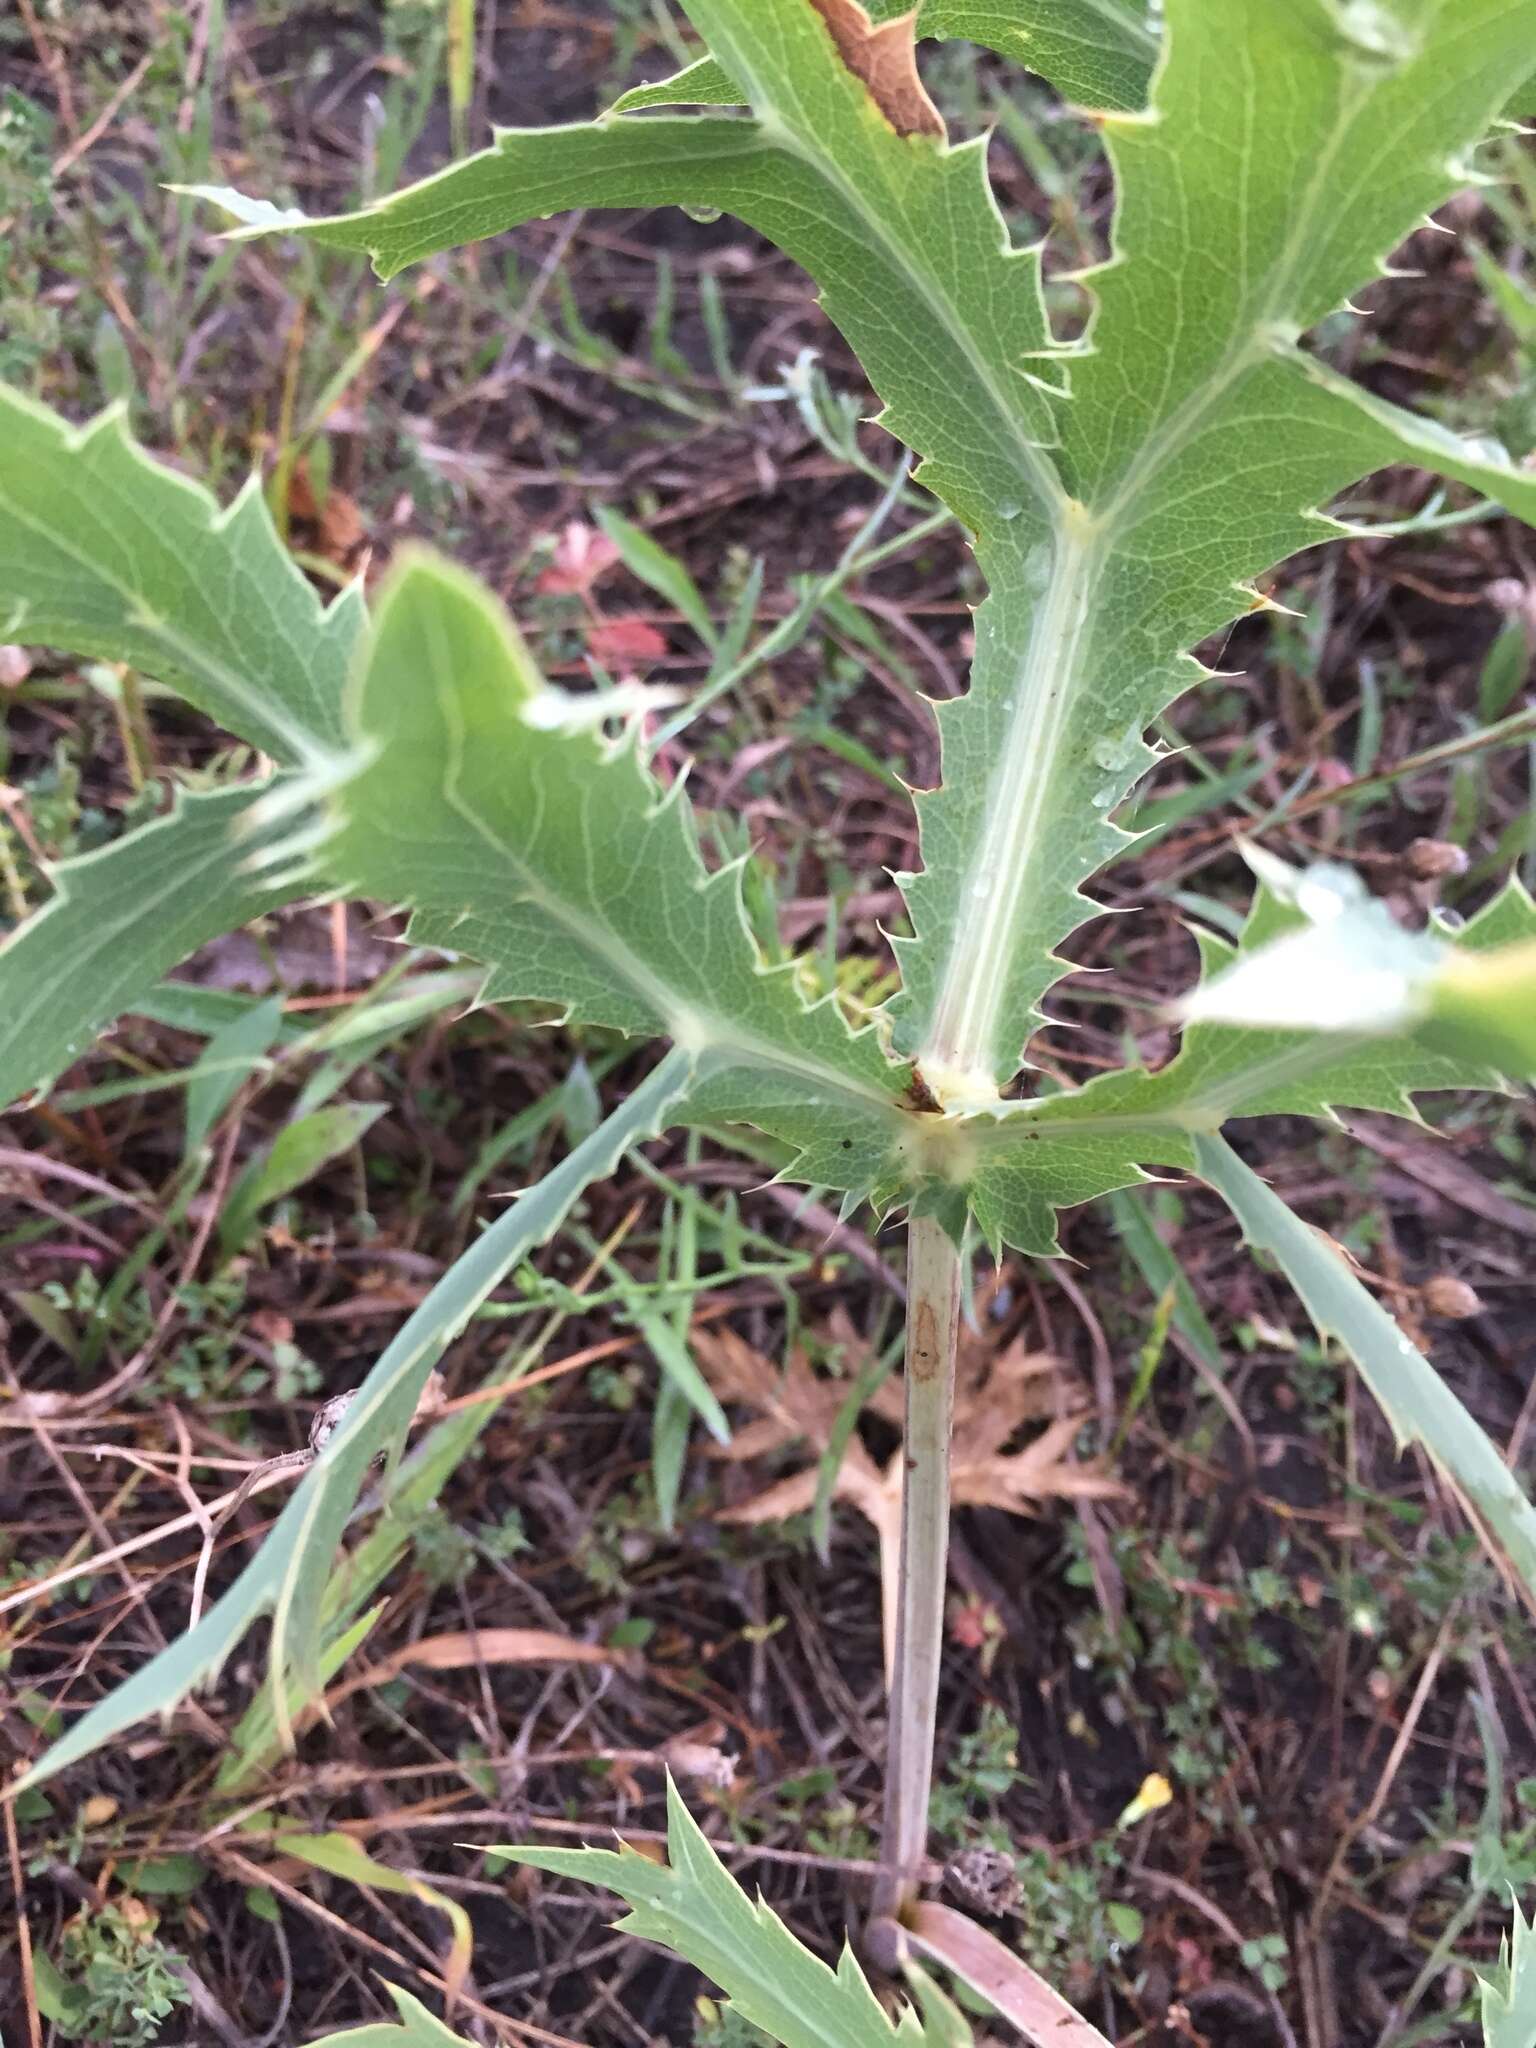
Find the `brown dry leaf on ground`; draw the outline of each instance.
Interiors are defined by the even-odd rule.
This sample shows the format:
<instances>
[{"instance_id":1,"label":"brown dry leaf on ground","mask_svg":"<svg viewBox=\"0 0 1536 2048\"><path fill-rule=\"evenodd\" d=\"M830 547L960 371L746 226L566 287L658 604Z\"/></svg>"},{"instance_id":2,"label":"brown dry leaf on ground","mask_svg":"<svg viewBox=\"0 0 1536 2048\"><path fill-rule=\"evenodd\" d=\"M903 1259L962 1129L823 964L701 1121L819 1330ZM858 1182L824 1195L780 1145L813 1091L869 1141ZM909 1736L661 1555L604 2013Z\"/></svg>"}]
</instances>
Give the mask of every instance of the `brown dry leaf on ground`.
<instances>
[{"instance_id":1,"label":"brown dry leaf on ground","mask_svg":"<svg viewBox=\"0 0 1536 2048\"><path fill-rule=\"evenodd\" d=\"M957 1365L951 1477L955 1505L990 1506L1023 1516L1048 1498L1108 1498L1124 1490L1093 1465L1071 1460L1071 1447L1084 1419L1053 1357L1015 1341L996 1351L972 1336L963 1340ZM740 1464L800 1444L810 1460L805 1467L771 1484L748 1500L720 1511L721 1521L752 1525L811 1510L816 1498L819 1462L831 1443L834 1425L851 1391L853 1380L820 1378L803 1348L794 1347L784 1370L728 1329L696 1326L691 1339L695 1357L721 1402L751 1409L756 1418L733 1432L730 1444L710 1447L710 1455ZM894 1641L904 1459L899 1448L881 1467L855 1430L847 1440L832 1496L852 1506L874 1526L880 1547L884 1643L889 1674ZM899 1429L904 1407L900 1380L883 1381L866 1407ZM827 1332L849 1357L856 1358L861 1344L841 1318ZM1028 1442L1010 1450L1012 1439L1029 1423L1045 1424Z\"/></svg>"},{"instance_id":2,"label":"brown dry leaf on ground","mask_svg":"<svg viewBox=\"0 0 1536 2048\"><path fill-rule=\"evenodd\" d=\"M334 486L327 488L322 497L318 495L306 461L300 457L289 478L287 496L290 542L300 551L318 556L348 574L357 568L368 546L368 537L362 514L354 499Z\"/></svg>"}]
</instances>

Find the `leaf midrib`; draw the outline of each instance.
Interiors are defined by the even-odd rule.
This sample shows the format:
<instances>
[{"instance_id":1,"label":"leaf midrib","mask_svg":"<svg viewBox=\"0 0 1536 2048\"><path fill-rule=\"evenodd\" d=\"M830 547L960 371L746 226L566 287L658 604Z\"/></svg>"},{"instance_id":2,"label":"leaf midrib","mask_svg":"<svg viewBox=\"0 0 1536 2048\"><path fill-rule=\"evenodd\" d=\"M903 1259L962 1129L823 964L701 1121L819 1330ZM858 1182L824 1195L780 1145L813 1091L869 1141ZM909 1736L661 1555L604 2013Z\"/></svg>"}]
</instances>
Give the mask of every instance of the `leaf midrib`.
<instances>
[{"instance_id":1,"label":"leaf midrib","mask_svg":"<svg viewBox=\"0 0 1536 2048\"><path fill-rule=\"evenodd\" d=\"M911 249L893 240L878 212L872 210L835 161L809 149L773 109L771 97L763 95L771 117L765 122L761 108L754 109L767 146L796 157L840 195L851 211L869 227L896 273L908 277L943 332L956 342L1006 428L1017 453L1020 471L1046 510L1051 513L1065 502L1065 493L1053 464L1028 437L1022 417L1008 401L1005 386L998 382L987 357L936 276L913 261ZM1016 256L1000 214L996 221L1004 243L998 260L1008 263ZM909 147L935 147L935 158L953 153L950 145L909 137ZM1024 365L1005 365L1010 375L1024 376ZM937 450L922 450L925 460L942 454ZM1048 348L1051 338L1048 323L1043 337Z\"/></svg>"},{"instance_id":2,"label":"leaf midrib","mask_svg":"<svg viewBox=\"0 0 1536 2048\"><path fill-rule=\"evenodd\" d=\"M1107 536L1113 536L1133 523L1137 500L1194 435L1208 413L1238 380L1257 363L1277 353L1273 337L1281 307L1312 234L1314 220L1325 191L1328 173L1363 101L1369 97L1369 87L1362 85L1357 91L1341 93L1338 115L1325 148L1318 152L1306 197L1291 222L1284 245L1268 276L1260 305L1250 322L1234 334L1229 348L1212 374L1168 416L1133 458L1108 504L1096 515Z\"/></svg>"},{"instance_id":3,"label":"leaf midrib","mask_svg":"<svg viewBox=\"0 0 1536 2048\"><path fill-rule=\"evenodd\" d=\"M1073 710L1076 657L1092 619L1092 593L1101 571L1100 547L1057 522L1051 578L1035 620L1018 685L1019 706L991 781L984 824L968 867L957 906L956 936L940 980L920 1064L966 1076L978 1086L996 1086L996 1035L1010 977L988 963L1013 959L1012 940L1024 896L1033 881L1034 860L1054 785L1053 763Z\"/></svg>"},{"instance_id":4,"label":"leaf midrib","mask_svg":"<svg viewBox=\"0 0 1536 2048\"><path fill-rule=\"evenodd\" d=\"M443 787L444 799L474 833L517 873L527 901L566 930L586 951L613 968L654 1011L668 1035L695 1054L731 1051L754 1065L804 1076L839 1094L855 1096L895 1115L896 1103L872 1085L742 1028L736 1020L682 998L656 975L612 928L585 914L571 902L551 893L528 869L515 850L463 794L462 782L465 736L451 691L441 700L450 736L450 761ZM727 886L724 876L705 877L702 886ZM756 969L766 977L778 969Z\"/></svg>"},{"instance_id":5,"label":"leaf midrib","mask_svg":"<svg viewBox=\"0 0 1536 2048\"><path fill-rule=\"evenodd\" d=\"M1237 333L1217 371L1168 418L1134 458L1105 509L1079 508L1058 489L1053 505L1055 535L1050 584L1043 597L1018 687L1020 706L989 791L986 822L956 894L958 938L941 973L920 1064L958 1069L973 1085L995 1085L1000 1064L1007 1059L995 1042L1017 945L1017 923L1052 792L1060 780L1057 758L1081 681L1080 659L1095 611L1095 589L1115 555L1115 542L1134 521L1141 498L1232 384L1273 349L1270 332L1306 248L1330 170L1368 86L1344 93L1327 147L1318 153L1305 202L1290 225L1284 249L1271 270L1253 323ZM1079 512L1086 541L1079 541L1067 522ZM1022 787L1030 799L1018 817L1010 813ZM976 894L991 875L1000 877L983 899ZM1021 1057L1029 1019L1019 1019Z\"/></svg>"},{"instance_id":6,"label":"leaf midrib","mask_svg":"<svg viewBox=\"0 0 1536 2048\"><path fill-rule=\"evenodd\" d=\"M88 577L112 590L124 605L126 621L136 629L158 639L179 656L186 671L194 675L200 671L216 680L250 715L271 730L285 733L293 750L293 764L313 757L320 743L317 734L291 718L279 697L264 699L248 680L210 649L185 638L172 622L146 608L141 594L61 534L6 495L7 514L81 567ZM240 503L238 498L230 513L218 515L227 520ZM316 623L316 636L323 630L323 619ZM248 733L238 736L255 745ZM216 532L216 522L210 522L210 533Z\"/></svg>"},{"instance_id":7,"label":"leaf midrib","mask_svg":"<svg viewBox=\"0 0 1536 2048\"><path fill-rule=\"evenodd\" d=\"M1252 1113L1243 1105L1289 1083L1328 1069L1382 1041L1368 1033L1317 1034L1260 1064L1216 1077L1219 1084L1208 1088L1196 1079L1189 1092L1164 1103L1152 1102L1144 1109L1094 1113L1059 1122L1033 1114L1061 1097L1039 1097L1030 1102L1005 1106L1004 1114L975 1132L983 1150L1006 1149L1017 1141L1009 1126L1027 1127L1034 1139L1071 1141L1074 1137L1130 1130L1165 1129L1191 1136L1214 1134L1231 1117ZM1172 1069L1164 1069L1170 1088L1177 1078ZM1146 1075L1147 1086L1154 1086L1163 1075Z\"/></svg>"}]
</instances>

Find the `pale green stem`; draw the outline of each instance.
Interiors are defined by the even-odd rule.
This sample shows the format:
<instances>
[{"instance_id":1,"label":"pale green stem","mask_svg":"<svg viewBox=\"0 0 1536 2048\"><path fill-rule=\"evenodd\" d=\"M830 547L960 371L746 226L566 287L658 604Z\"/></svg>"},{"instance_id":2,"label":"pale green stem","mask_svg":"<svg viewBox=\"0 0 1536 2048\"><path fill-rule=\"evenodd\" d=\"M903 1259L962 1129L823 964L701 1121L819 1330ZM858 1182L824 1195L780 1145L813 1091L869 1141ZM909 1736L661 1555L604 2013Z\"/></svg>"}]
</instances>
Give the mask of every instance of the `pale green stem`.
<instances>
[{"instance_id":1,"label":"pale green stem","mask_svg":"<svg viewBox=\"0 0 1536 2048\"><path fill-rule=\"evenodd\" d=\"M872 1908L872 1922L902 1922L915 1904L926 1851L944 1609L949 1517L950 1447L962 1269L960 1252L938 1221L920 1216L909 1224L903 1507L899 1575L899 1601L889 1719L883 1843Z\"/></svg>"}]
</instances>

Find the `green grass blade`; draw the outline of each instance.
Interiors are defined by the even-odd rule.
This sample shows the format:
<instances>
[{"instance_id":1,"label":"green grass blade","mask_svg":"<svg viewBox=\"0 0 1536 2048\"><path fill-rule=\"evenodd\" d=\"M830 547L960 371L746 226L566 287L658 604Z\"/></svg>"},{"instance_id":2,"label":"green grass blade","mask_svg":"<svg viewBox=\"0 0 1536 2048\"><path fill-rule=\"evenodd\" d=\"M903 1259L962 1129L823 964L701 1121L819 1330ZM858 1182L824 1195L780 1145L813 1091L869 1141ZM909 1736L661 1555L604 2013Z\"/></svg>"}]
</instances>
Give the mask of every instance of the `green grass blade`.
<instances>
[{"instance_id":1,"label":"green grass blade","mask_svg":"<svg viewBox=\"0 0 1536 2048\"><path fill-rule=\"evenodd\" d=\"M220 1798L233 1799L280 1761L282 1741L269 1689L258 1693L229 1733L226 1751L214 1780L213 1792ZM364 1640L385 1611L387 1602L381 1601L327 1642L319 1662L321 1682L326 1686ZM286 1708L290 1725L306 1702L297 1686L290 1683Z\"/></svg>"},{"instance_id":2,"label":"green grass blade","mask_svg":"<svg viewBox=\"0 0 1536 2048\"><path fill-rule=\"evenodd\" d=\"M1232 1209L1249 1244L1275 1258L1320 1330L1335 1337L1348 1353L1390 1423L1400 1447L1418 1443L1531 1591L1536 1595L1536 1511L1494 1445L1439 1374L1351 1270L1341 1252L1291 1210L1219 1137L1196 1140L1196 1169Z\"/></svg>"},{"instance_id":3,"label":"green grass blade","mask_svg":"<svg viewBox=\"0 0 1536 2048\"><path fill-rule=\"evenodd\" d=\"M1221 1346L1183 1267L1155 1227L1148 1212L1147 1199L1123 1188L1109 1194L1109 1209L1117 1238L1151 1291L1155 1303L1171 1297L1173 1323L1203 1363L1219 1378L1226 1368Z\"/></svg>"},{"instance_id":4,"label":"green grass blade","mask_svg":"<svg viewBox=\"0 0 1536 2048\"><path fill-rule=\"evenodd\" d=\"M635 577L662 595L685 619L710 651L718 647L719 635L698 586L682 561L655 541L652 536L610 508L598 507L594 515L601 530L616 546L625 565Z\"/></svg>"},{"instance_id":5,"label":"green grass blade","mask_svg":"<svg viewBox=\"0 0 1536 2048\"><path fill-rule=\"evenodd\" d=\"M192 1071L176 1077L186 1085L184 1161L194 1158L246 1079L260 1067L282 1028L283 998L279 994L255 1004L210 1035L202 1059Z\"/></svg>"},{"instance_id":6,"label":"green grass blade","mask_svg":"<svg viewBox=\"0 0 1536 2048\"><path fill-rule=\"evenodd\" d=\"M252 1232L261 1211L305 1183L326 1164L356 1146L387 1108L386 1104L343 1103L320 1109L288 1123L264 1152L250 1163L233 1186L220 1219L219 1245L227 1255L240 1247Z\"/></svg>"},{"instance_id":7,"label":"green grass blade","mask_svg":"<svg viewBox=\"0 0 1536 2048\"><path fill-rule=\"evenodd\" d=\"M513 1267L551 1237L587 1185L611 1172L629 1147L654 1134L675 1112L688 1086L691 1061L674 1050L593 1134L492 1224L435 1286L364 1380L334 1433L298 1487L250 1565L193 1630L178 1639L74 1724L27 1774L25 1783L40 1783L147 1716L166 1713L199 1684L213 1677L258 1616L273 1613L269 1679L276 1725L285 1738L290 1726L290 1698L309 1698L318 1687L320 1608L335 1550L370 1465L407 1427L430 1369L475 1310Z\"/></svg>"}]
</instances>

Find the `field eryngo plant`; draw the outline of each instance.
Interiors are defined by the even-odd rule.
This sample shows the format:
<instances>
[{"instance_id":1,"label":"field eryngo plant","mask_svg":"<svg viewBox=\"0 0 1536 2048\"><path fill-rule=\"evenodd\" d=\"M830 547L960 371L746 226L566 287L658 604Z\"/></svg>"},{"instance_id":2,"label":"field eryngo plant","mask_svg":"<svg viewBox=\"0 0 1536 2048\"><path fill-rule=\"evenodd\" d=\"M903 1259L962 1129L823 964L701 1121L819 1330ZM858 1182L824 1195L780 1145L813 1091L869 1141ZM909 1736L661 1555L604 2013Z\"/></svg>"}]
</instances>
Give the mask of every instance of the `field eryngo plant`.
<instances>
[{"instance_id":1,"label":"field eryngo plant","mask_svg":"<svg viewBox=\"0 0 1536 2048\"><path fill-rule=\"evenodd\" d=\"M69 1730L34 1775L52 1773L214 1671L258 1613L272 1611L276 1711L315 1683L326 1568L369 1461L405 1427L433 1362L473 1310L628 1146L670 1124L747 1125L784 1149L784 1175L907 1220L909 1273L905 1519L880 1924L964 1947L915 1896L925 1835L943 1594L950 1392L967 1241L1050 1257L1058 1212L1172 1167L1207 1181L1350 1354L1402 1440L1421 1443L1530 1587L1536 1588L1536 1514L1490 1442L1336 1251L1290 1213L1221 1136L1231 1117L1361 1108L1409 1114L1416 1091L1500 1086L1536 1071L1536 908L1512 883L1459 933L1403 931L1342 875L1257 861L1260 889L1240 948L1208 936L1178 1055L1156 1072L1131 1067L1071 1091L1045 1088L1028 1055L1063 942L1093 908L1082 887L1129 845L1114 815L1154 757L1144 733L1198 674L1188 650L1264 599L1253 580L1286 556L1346 530L1323 509L1358 478L1396 462L1427 468L1536 521L1536 476L1341 376L1305 339L1454 190L1536 59L1536 5L1483 0L1166 0L1157 37L1130 9L1029 0L1007 10L958 0L874 23L853 0L687 0L712 56L589 125L500 133L492 147L361 212L315 220L227 191L206 191L251 235L282 232L369 254L381 274L564 207L675 205L734 212L807 268L884 401L883 425L922 457L917 476L971 531L987 585L968 694L939 708L942 779L918 798L922 867L901 879L912 928L896 938L901 992L874 1018L856 1018L750 936L738 869L705 862L685 786L652 773L644 724L624 694L565 697L545 684L500 606L467 576L423 552L400 561L368 618L355 591L324 609L285 555L254 485L229 512L134 450L113 413L78 431L16 396L0 408L0 616L5 636L133 663L263 752L270 780L182 797L174 814L61 871L57 899L0 952L4 1094L39 1088L164 970L206 938L288 900L330 892L410 906L412 941L485 963L484 1001L526 1000L672 1048L613 1116L479 1239L387 1349L254 1562L194 1631ZM986 139L952 146L915 66L915 33L980 40L1097 111L1117 182L1113 257L1091 276L1087 332L1063 343L1045 315L1038 249L1013 247L988 183Z\"/></svg>"}]
</instances>

